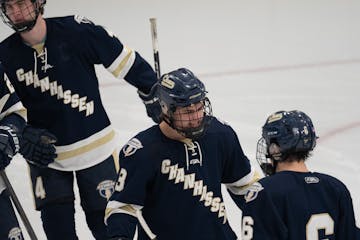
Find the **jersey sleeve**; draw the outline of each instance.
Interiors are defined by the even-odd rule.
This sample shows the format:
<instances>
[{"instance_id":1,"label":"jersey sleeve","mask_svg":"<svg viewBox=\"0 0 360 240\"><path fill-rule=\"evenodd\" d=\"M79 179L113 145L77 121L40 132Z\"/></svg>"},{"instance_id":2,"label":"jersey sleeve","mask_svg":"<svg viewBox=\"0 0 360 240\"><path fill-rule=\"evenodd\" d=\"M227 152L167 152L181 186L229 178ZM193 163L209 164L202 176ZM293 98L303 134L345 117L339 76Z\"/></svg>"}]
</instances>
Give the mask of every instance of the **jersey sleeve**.
<instances>
[{"instance_id":1,"label":"jersey sleeve","mask_svg":"<svg viewBox=\"0 0 360 240\"><path fill-rule=\"evenodd\" d=\"M115 187L115 190L108 203L105 216L105 220L110 236L126 237L132 239L133 237L138 218L144 205L145 199L147 196L147 190L151 184L154 174L153 167L149 164L150 160L148 155L147 150L137 138L133 138L124 146L120 154L120 169Z\"/></svg>"},{"instance_id":2,"label":"jersey sleeve","mask_svg":"<svg viewBox=\"0 0 360 240\"><path fill-rule=\"evenodd\" d=\"M357 232L357 228L356 226L354 212L352 200L350 193L346 187L344 185L344 189L341 196L340 201L340 210L339 223L337 223L337 225L342 227L336 228L339 230L336 234L336 238L339 239L358 239L360 238L356 238Z\"/></svg>"},{"instance_id":3,"label":"jersey sleeve","mask_svg":"<svg viewBox=\"0 0 360 240\"><path fill-rule=\"evenodd\" d=\"M24 127L26 119L26 111L15 92L15 91L6 74L0 66L0 77L1 81L0 88L0 125L10 125L14 126L20 130Z\"/></svg>"},{"instance_id":4,"label":"jersey sleeve","mask_svg":"<svg viewBox=\"0 0 360 240\"><path fill-rule=\"evenodd\" d=\"M93 59L95 63L103 64L105 68L117 78L124 79L144 93L148 93L157 80L156 75L149 63L148 63L134 50L123 44L112 32L101 26L96 25L89 21L79 23L84 24L85 32L88 45L89 52L87 53L91 59Z\"/></svg>"},{"instance_id":5,"label":"jersey sleeve","mask_svg":"<svg viewBox=\"0 0 360 240\"><path fill-rule=\"evenodd\" d=\"M247 178L251 179L251 176L247 177L252 172L249 160L245 155L243 151L237 136L231 127L227 125L223 125L229 130L224 133L225 139L223 143L223 152L225 156L223 160L223 165L222 182L226 184L231 184L237 182L237 186L243 183L245 184L249 181ZM244 182L240 181L243 180Z\"/></svg>"},{"instance_id":6,"label":"jersey sleeve","mask_svg":"<svg viewBox=\"0 0 360 240\"><path fill-rule=\"evenodd\" d=\"M241 146L238 138L236 134L233 129L229 126L225 125L228 129L226 136L226 140L223 145L225 157L223 161L223 166L222 183L224 183L229 191L235 195L244 195L246 187L259 180L260 176L251 165L249 160L244 153Z\"/></svg>"}]
</instances>

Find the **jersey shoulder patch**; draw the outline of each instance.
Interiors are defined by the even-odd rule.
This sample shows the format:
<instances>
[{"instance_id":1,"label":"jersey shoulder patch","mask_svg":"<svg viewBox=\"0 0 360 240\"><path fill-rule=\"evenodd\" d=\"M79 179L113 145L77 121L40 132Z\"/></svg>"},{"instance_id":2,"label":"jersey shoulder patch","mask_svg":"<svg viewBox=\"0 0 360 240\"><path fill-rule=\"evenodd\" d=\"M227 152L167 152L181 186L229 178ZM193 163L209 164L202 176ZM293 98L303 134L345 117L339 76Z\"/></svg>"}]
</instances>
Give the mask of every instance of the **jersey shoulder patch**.
<instances>
[{"instance_id":1,"label":"jersey shoulder patch","mask_svg":"<svg viewBox=\"0 0 360 240\"><path fill-rule=\"evenodd\" d=\"M79 24L83 23L88 24L93 24L93 22L87 18L83 16L78 15L74 15L74 20Z\"/></svg>"},{"instance_id":2,"label":"jersey shoulder patch","mask_svg":"<svg viewBox=\"0 0 360 240\"><path fill-rule=\"evenodd\" d=\"M142 148L143 148L143 146L140 140L136 138L132 138L126 143L122 149L122 151L125 157L131 156L131 155L135 154L136 151Z\"/></svg>"},{"instance_id":3,"label":"jersey shoulder patch","mask_svg":"<svg viewBox=\"0 0 360 240\"><path fill-rule=\"evenodd\" d=\"M264 187L258 182L256 182L251 185L251 186L247 188L247 192L245 193L244 198L246 202L247 203L252 201L256 199L258 195L258 193L264 189Z\"/></svg>"}]
</instances>

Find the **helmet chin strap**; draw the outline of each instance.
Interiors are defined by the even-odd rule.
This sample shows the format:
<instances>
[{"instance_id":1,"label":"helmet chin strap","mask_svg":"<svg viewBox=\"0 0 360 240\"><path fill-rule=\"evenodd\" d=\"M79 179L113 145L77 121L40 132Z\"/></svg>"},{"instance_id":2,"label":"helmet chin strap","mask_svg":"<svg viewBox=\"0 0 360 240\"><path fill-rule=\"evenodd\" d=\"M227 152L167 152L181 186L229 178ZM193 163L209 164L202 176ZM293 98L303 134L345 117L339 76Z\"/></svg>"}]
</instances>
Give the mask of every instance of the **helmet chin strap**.
<instances>
[{"instance_id":1,"label":"helmet chin strap","mask_svg":"<svg viewBox=\"0 0 360 240\"><path fill-rule=\"evenodd\" d=\"M33 21L28 21L21 23L17 24L13 24L13 29L18 32L20 33L25 32L31 31L34 27L36 23L36 20L31 20Z\"/></svg>"}]
</instances>

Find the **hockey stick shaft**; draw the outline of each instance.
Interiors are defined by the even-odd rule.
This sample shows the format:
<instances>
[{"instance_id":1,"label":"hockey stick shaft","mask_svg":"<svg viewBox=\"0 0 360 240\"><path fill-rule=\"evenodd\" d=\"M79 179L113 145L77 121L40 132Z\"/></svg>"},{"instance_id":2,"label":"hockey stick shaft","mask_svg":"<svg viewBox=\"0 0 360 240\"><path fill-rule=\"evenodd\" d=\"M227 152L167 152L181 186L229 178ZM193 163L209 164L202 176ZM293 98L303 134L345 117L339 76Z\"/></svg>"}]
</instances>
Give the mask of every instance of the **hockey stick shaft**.
<instances>
[{"instance_id":1,"label":"hockey stick shaft","mask_svg":"<svg viewBox=\"0 0 360 240\"><path fill-rule=\"evenodd\" d=\"M160 64L158 46L157 28L156 18L150 18L151 30L152 38L152 42L154 59L155 71L157 75L157 78L160 79L161 75L160 68Z\"/></svg>"},{"instance_id":2,"label":"hockey stick shaft","mask_svg":"<svg viewBox=\"0 0 360 240\"><path fill-rule=\"evenodd\" d=\"M38 239L29 221L21 204L8 178L5 171L1 169L0 174L0 175L4 182L6 187L10 194L10 196L21 218L28 233L31 240L36 240Z\"/></svg>"}]
</instances>

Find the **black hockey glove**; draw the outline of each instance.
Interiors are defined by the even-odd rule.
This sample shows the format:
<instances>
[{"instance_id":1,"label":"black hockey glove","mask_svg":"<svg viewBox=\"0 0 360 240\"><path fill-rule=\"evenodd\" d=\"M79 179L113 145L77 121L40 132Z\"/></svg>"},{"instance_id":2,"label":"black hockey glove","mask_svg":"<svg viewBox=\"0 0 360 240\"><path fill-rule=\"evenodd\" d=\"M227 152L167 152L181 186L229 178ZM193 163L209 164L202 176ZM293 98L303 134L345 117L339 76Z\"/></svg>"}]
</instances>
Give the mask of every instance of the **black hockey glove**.
<instances>
[{"instance_id":1,"label":"black hockey glove","mask_svg":"<svg viewBox=\"0 0 360 240\"><path fill-rule=\"evenodd\" d=\"M157 88L157 84L154 84L149 93L147 94L144 93L139 90L138 91L139 96L142 100L146 108L147 114L155 123L160 123L161 121L161 114L162 112L158 97L156 95Z\"/></svg>"},{"instance_id":2,"label":"black hockey glove","mask_svg":"<svg viewBox=\"0 0 360 240\"><path fill-rule=\"evenodd\" d=\"M26 160L30 163L39 167L46 168L48 164L52 163L57 156L56 151L54 144L57 140L57 138L47 130L43 129L37 128L27 125L24 130L22 136L22 140L20 143L20 152Z\"/></svg>"},{"instance_id":3,"label":"black hockey glove","mask_svg":"<svg viewBox=\"0 0 360 240\"><path fill-rule=\"evenodd\" d=\"M3 170L10 162L13 157L19 150L19 139L18 134L15 129L9 126L5 125L1 126L0 127L0 170Z\"/></svg>"}]
</instances>

